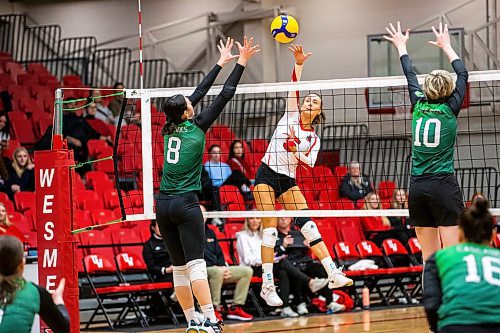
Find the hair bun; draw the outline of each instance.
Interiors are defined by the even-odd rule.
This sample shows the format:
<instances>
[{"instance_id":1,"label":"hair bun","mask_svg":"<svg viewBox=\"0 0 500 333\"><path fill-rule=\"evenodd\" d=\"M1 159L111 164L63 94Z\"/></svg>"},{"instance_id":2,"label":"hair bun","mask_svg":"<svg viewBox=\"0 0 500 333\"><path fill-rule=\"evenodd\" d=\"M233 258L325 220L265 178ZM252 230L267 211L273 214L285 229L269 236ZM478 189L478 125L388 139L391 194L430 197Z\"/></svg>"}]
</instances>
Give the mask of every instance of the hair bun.
<instances>
[{"instance_id":1,"label":"hair bun","mask_svg":"<svg viewBox=\"0 0 500 333\"><path fill-rule=\"evenodd\" d=\"M481 216L486 213L488 213L489 205L489 201L483 198L477 197L471 207L471 213L475 216Z\"/></svg>"}]
</instances>

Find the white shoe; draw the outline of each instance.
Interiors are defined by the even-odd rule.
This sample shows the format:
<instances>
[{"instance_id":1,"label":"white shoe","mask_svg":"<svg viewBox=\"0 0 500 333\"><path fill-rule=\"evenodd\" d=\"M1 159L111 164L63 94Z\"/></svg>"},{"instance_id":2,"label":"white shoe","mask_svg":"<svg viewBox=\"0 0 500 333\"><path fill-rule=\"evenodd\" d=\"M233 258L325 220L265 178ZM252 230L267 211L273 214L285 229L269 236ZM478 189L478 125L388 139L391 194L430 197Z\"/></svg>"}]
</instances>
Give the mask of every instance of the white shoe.
<instances>
[{"instance_id":1,"label":"white shoe","mask_svg":"<svg viewBox=\"0 0 500 333\"><path fill-rule=\"evenodd\" d=\"M208 318L204 318L206 319L199 326L199 333L223 333L222 322L218 321L214 323L212 323Z\"/></svg>"},{"instance_id":2,"label":"white shoe","mask_svg":"<svg viewBox=\"0 0 500 333\"><path fill-rule=\"evenodd\" d=\"M325 287L328 283L328 279L321 278L315 278L311 280L310 279L309 287L312 293L315 293Z\"/></svg>"},{"instance_id":3,"label":"white shoe","mask_svg":"<svg viewBox=\"0 0 500 333\"><path fill-rule=\"evenodd\" d=\"M199 333L199 323L195 322L194 320L190 320L188 324L188 326L185 332L186 333Z\"/></svg>"},{"instance_id":4,"label":"white shoe","mask_svg":"<svg viewBox=\"0 0 500 333\"><path fill-rule=\"evenodd\" d=\"M330 273L328 277L329 282L328 284L328 288L332 289L347 286L349 286L353 285L353 280L347 277L346 276L341 270L337 268Z\"/></svg>"},{"instance_id":5,"label":"white shoe","mask_svg":"<svg viewBox=\"0 0 500 333\"><path fill-rule=\"evenodd\" d=\"M281 312L281 317L297 317L300 315L296 313L296 312L291 309L292 308L288 306L284 308L283 308Z\"/></svg>"},{"instance_id":6,"label":"white shoe","mask_svg":"<svg viewBox=\"0 0 500 333\"><path fill-rule=\"evenodd\" d=\"M276 292L276 286L273 284L263 284L261 288L260 296L264 299L269 306L271 306L275 307L283 305L283 301L280 298Z\"/></svg>"},{"instance_id":7,"label":"white shoe","mask_svg":"<svg viewBox=\"0 0 500 333\"><path fill-rule=\"evenodd\" d=\"M335 302L332 301L327 307L329 311L330 310L333 313L345 311L345 305L339 304Z\"/></svg>"},{"instance_id":8,"label":"white shoe","mask_svg":"<svg viewBox=\"0 0 500 333\"><path fill-rule=\"evenodd\" d=\"M301 302L297 307L297 313L300 315L305 315L309 313L305 302ZM326 286L326 283L325 284Z\"/></svg>"}]
</instances>

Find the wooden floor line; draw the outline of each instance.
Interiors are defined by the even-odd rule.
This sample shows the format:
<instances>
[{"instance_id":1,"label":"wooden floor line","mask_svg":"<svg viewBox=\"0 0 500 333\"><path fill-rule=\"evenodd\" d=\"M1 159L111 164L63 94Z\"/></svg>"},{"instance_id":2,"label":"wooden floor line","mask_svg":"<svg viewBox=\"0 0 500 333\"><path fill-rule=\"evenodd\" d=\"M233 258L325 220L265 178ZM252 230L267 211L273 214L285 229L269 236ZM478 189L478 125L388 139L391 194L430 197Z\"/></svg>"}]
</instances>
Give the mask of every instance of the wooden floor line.
<instances>
[{"instance_id":1,"label":"wooden floor line","mask_svg":"<svg viewBox=\"0 0 500 333\"><path fill-rule=\"evenodd\" d=\"M365 322L361 321L357 321L359 322L340 323L335 325L331 324L320 325L314 326L300 327L301 330L306 330L324 328L336 326L346 326L361 325ZM376 323L388 321L393 321L412 320L426 318L426 316L414 316L412 317L401 318L393 319L394 318L389 319L371 320L370 323ZM256 331L252 333L273 333L286 332L292 330L292 331L295 329L288 327L290 328L274 330Z\"/></svg>"}]
</instances>

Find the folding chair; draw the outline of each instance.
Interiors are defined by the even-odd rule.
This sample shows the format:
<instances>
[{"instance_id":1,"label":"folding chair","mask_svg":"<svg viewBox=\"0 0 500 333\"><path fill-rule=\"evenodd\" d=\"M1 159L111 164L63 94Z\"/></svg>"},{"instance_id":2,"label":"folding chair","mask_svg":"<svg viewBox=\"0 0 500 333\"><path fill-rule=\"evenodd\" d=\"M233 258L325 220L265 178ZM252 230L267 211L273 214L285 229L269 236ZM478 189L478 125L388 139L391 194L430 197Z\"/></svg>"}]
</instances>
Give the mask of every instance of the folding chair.
<instances>
[{"instance_id":1,"label":"folding chair","mask_svg":"<svg viewBox=\"0 0 500 333\"><path fill-rule=\"evenodd\" d=\"M83 261L84 272L93 293L98 303L97 308L82 309L79 311L94 311L86 324L85 329L88 329L91 323L93 323L96 316L102 314L110 328L114 330L116 326L123 322L127 314L132 310L143 328L149 325L131 294L140 290L140 286L128 285L123 285L121 280L116 271L116 268L108 258L98 254L84 256ZM117 318L113 322L110 317L111 314L118 314ZM104 302L107 300L112 300L112 302Z\"/></svg>"},{"instance_id":2,"label":"folding chair","mask_svg":"<svg viewBox=\"0 0 500 333\"><path fill-rule=\"evenodd\" d=\"M170 317L174 324L178 324L177 316L173 310L170 301L164 294L165 291L173 291L174 287L172 282L154 282L148 271L147 267L142 258L137 255L126 251L124 251L115 256L116 265L118 269L118 274L122 282L123 283L138 287L139 290L135 291L132 296L135 297L135 302L140 306L145 306L150 304L149 300L156 295L160 297L163 303L167 308ZM147 296L147 300L138 300L142 296ZM144 318L148 324L149 324L147 318Z\"/></svg>"}]
</instances>

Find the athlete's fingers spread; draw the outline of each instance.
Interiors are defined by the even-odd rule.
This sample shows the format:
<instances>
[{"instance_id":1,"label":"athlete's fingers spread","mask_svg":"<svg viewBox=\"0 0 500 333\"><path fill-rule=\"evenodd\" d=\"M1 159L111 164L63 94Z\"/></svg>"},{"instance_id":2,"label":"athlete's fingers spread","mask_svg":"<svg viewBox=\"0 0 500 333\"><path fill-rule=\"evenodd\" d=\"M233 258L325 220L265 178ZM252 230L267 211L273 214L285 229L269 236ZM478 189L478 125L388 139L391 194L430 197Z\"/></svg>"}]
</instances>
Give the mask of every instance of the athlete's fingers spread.
<instances>
[{"instance_id":1,"label":"athlete's fingers spread","mask_svg":"<svg viewBox=\"0 0 500 333\"><path fill-rule=\"evenodd\" d=\"M397 34L397 32L393 24L391 22L390 24L390 28L391 28L393 33L396 34Z\"/></svg>"},{"instance_id":2,"label":"athlete's fingers spread","mask_svg":"<svg viewBox=\"0 0 500 333\"><path fill-rule=\"evenodd\" d=\"M442 22L440 22L439 25L439 33L442 34L443 33L443 29Z\"/></svg>"},{"instance_id":3,"label":"athlete's fingers spread","mask_svg":"<svg viewBox=\"0 0 500 333\"><path fill-rule=\"evenodd\" d=\"M409 34L411 30L412 29L406 29L405 35L408 39L409 38Z\"/></svg>"},{"instance_id":4,"label":"athlete's fingers spread","mask_svg":"<svg viewBox=\"0 0 500 333\"><path fill-rule=\"evenodd\" d=\"M391 37L394 37L394 33L387 27L386 28L387 31Z\"/></svg>"},{"instance_id":5,"label":"athlete's fingers spread","mask_svg":"<svg viewBox=\"0 0 500 333\"><path fill-rule=\"evenodd\" d=\"M402 29L401 31L401 26L400 21L397 21L397 29L398 33L401 33Z\"/></svg>"},{"instance_id":6,"label":"athlete's fingers spread","mask_svg":"<svg viewBox=\"0 0 500 333\"><path fill-rule=\"evenodd\" d=\"M432 30L436 36L437 38L438 34L438 33L435 27L434 26L430 27L432 28Z\"/></svg>"},{"instance_id":7,"label":"athlete's fingers spread","mask_svg":"<svg viewBox=\"0 0 500 333\"><path fill-rule=\"evenodd\" d=\"M239 47L240 53L242 49L243 48L241 44L237 41L236 40L235 44L236 42L238 49Z\"/></svg>"},{"instance_id":8,"label":"athlete's fingers spread","mask_svg":"<svg viewBox=\"0 0 500 333\"><path fill-rule=\"evenodd\" d=\"M449 33L448 32L448 26L449 25L445 24L444 31L445 34Z\"/></svg>"},{"instance_id":9,"label":"athlete's fingers spread","mask_svg":"<svg viewBox=\"0 0 500 333\"><path fill-rule=\"evenodd\" d=\"M384 35L383 38L389 41L393 42L394 40L395 39L388 36Z\"/></svg>"}]
</instances>

